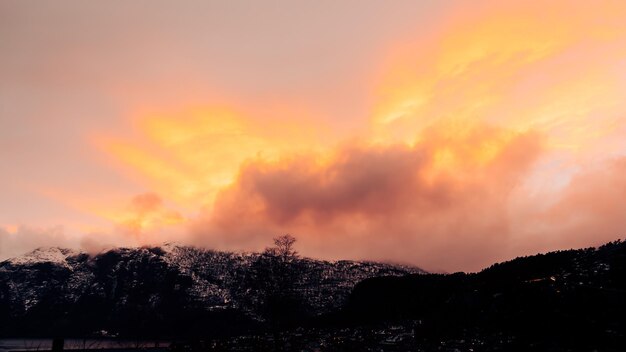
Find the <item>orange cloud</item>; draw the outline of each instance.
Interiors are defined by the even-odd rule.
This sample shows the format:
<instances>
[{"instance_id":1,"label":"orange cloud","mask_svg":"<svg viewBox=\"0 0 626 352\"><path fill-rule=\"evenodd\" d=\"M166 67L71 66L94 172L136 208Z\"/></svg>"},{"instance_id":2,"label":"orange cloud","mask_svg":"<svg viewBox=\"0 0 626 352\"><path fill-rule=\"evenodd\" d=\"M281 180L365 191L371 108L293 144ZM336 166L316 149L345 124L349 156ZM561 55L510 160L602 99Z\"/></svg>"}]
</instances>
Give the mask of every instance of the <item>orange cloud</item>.
<instances>
[{"instance_id":1,"label":"orange cloud","mask_svg":"<svg viewBox=\"0 0 626 352\"><path fill-rule=\"evenodd\" d=\"M197 242L226 249L260 249L277 233L296 233L303 254L331 258L364 258L401 261L448 270L474 270L498 260L542 250L598 243L598 239L613 239L622 227L620 199L607 185L621 189L622 164L611 161L626 154L626 103L622 98L626 85L626 6L616 2L555 2L474 3L456 8L446 21L415 42L403 42L392 48L375 81L371 115L363 121L363 132L338 136L331 128L321 127L291 111L244 113L235 108L188 109L165 115L140 114L133 136L99 137L98 144L123 171L157 193L188 222ZM135 201L128 223L148 233L169 221L153 220L153 206L161 210L160 202L147 195ZM583 167L598 166L594 173L579 173ZM117 223L125 223L124 217L113 216ZM158 219L170 218L158 210ZM594 227L602 234L594 238Z\"/></svg>"},{"instance_id":2,"label":"orange cloud","mask_svg":"<svg viewBox=\"0 0 626 352\"><path fill-rule=\"evenodd\" d=\"M626 57L626 6L615 2L602 2L591 4L587 2L516 2L501 3L486 2L481 5L474 3L460 8L432 34L416 43L402 43L392 51L386 67L380 74L373 117L373 131L378 139L413 141L417 132L442 119L456 120L459 124L483 122L519 131L539 130L550 135L550 142L554 148L584 149L611 133L624 108L622 96L625 81L622 74Z\"/></svg>"},{"instance_id":3,"label":"orange cloud","mask_svg":"<svg viewBox=\"0 0 626 352\"><path fill-rule=\"evenodd\" d=\"M163 116L148 114L139 118L137 122L139 136L134 138L125 138L101 136L96 139L101 149L116 159L127 172L179 204L193 208L201 205L209 206L217 191L232 182L241 164L249 158L260 157L274 159L286 151L319 148L325 144L329 137L323 135L324 128L296 120L290 120L281 115L268 115L264 119L248 117L232 109L222 108L199 108L185 110L177 114Z\"/></svg>"},{"instance_id":4,"label":"orange cloud","mask_svg":"<svg viewBox=\"0 0 626 352\"><path fill-rule=\"evenodd\" d=\"M156 227L164 227L183 223L185 220L178 212L165 209L163 202L159 196L153 193L147 193L134 196L126 212L114 216L116 221L123 231L138 237L144 232Z\"/></svg>"},{"instance_id":5,"label":"orange cloud","mask_svg":"<svg viewBox=\"0 0 626 352\"><path fill-rule=\"evenodd\" d=\"M278 231L288 231L299 234L301 244L309 255L339 258L347 254L363 258L392 259L408 262L416 262L433 267L440 264L440 253L448 252L449 267L475 268L487 264L499 244L506 240L508 199L541 152L542 137L532 133L514 134L481 125L451 138L448 126L438 126L428 131L420 142L413 146L398 144L385 146L349 144L335 150L331 156L306 155L272 162L261 160L251 161L243 167L236 182L219 194L212 213L194 227L203 242L214 246L260 248ZM488 153L481 152L481 146L491 146Z\"/></svg>"}]
</instances>

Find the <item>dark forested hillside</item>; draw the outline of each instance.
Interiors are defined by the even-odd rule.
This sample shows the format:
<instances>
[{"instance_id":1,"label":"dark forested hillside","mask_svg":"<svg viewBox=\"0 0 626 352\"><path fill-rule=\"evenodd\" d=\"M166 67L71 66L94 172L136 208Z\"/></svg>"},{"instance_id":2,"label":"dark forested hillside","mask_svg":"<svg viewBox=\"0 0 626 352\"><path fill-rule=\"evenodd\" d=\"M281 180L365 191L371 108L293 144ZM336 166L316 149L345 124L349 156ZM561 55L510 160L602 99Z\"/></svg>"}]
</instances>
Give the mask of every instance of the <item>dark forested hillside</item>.
<instances>
[{"instance_id":1,"label":"dark forested hillside","mask_svg":"<svg viewBox=\"0 0 626 352\"><path fill-rule=\"evenodd\" d=\"M357 285L352 293L344 318L355 324L370 324L384 322L413 322L416 342L428 347L446 340L465 341L482 341L496 350L508 350L516 348L543 350L619 350L619 346L626 346L626 243L617 241L595 249L567 250L521 258L492 266L476 274L459 273L448 275L429 274L367 279Z\"/></svg>"},{"instance_id":2,"label":"dark forested hillside","mask_svg":"<svg viewBox=\"0 0 626 352\"><path fill-rule=\"evenodd\" d=\"M3 336L106 336L189 339L203 342L201 350L214 350L212 346L220 346L221 350L255 350L392 351L622 351L626 343L626 243L618 241L596 248L561 251L520 258L492 266L478 273L428 274L414 268L366 262L324 262L299 257L287 247L254 254L223 253L190 247L171 246L112 250L94 256L57 248L41 249L27 255L0 263L0 331Z\"/></svg>"},{"instance_id":3,"label":"dark forested hillside","mask_svg":"<svg viewBox=\"0 0 626 352\"><path fill-rule=\"evenodd\" d=\"M423 272L416 268L369 262L341 261L331 262L302 258L292 255L285 257L275 253L240 253L220 252L185 246L166 245L162 247L120 248L93 255L57 248L42 248L21 257L0 262L0 336L48 336L52 335L79 336L195 336L218 336L236 334L255 329L267 321L290 325L339 308L344 304L354 285L365 278L377 276L400 275Z\"/></svg>"}]
</instances>

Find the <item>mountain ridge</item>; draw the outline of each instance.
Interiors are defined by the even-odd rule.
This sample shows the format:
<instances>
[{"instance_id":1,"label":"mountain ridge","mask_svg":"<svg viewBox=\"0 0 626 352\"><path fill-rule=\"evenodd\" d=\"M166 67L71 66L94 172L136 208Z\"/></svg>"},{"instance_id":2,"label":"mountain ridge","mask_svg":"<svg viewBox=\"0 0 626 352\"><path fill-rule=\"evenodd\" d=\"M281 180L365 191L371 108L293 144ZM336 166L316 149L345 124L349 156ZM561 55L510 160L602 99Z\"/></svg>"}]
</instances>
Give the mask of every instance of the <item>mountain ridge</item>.
<instances>
[{"instance_id":1,"label":"mountain ridge","mask_svg":"<svg viewBox=\"0 0 626 352\"><path fill-rule=\"evenodd\" d=\"M279 346L301 346L301 350L352 350L375 351L383 350L500 351L622 351L626 341L626 242L619 240L594 248L563 250L522 257L495 264L477 273L440 274L376 263L346 261L328 262L282 255L277 250L251 254L213 251L173 245L164 247L119 248L91 256L59 249L39 250L20 259L0 262L0 337L76 336L115 336L129 338L200 340L233 351L270 350Z\"/></svg>"},{"instance_id":2,"label":"mountain ridge","mask_svg":"<svg viewBox=\"0 0 626 352\"><path fill-rule=\"evenodd\" d=\"M39 248L24 255L0 262L0 311L17 327L22 321L24 326L8 329L16 333L28 334L36 332L28 327L32 321L39 321L43 325L57 325L58 320L67 321L67 329L76 330L76 321L88 321L99 314L112 322L108 325L86 324L80 333L89 333L102 330L125 334L130 331L114 331L121 318L140 313L143 317L135 319L145 325L145 315L166 324L184 316L227 311L250 324L266 320L265 302L269 293L266 283L276 279L272 274L275 264L262 253L238 252L224 252L169 243L162 246L120 247L93 254L56 247ZM425 273L420 268L365 261L326 261L298 257L289 263L290 277L289 289L302 301L298 303L309 316L320 315L340 308L345 302L355 284L368 277ZM99 307L106 307L106 310L99 311Z\"/></svg>"}]
</instances>

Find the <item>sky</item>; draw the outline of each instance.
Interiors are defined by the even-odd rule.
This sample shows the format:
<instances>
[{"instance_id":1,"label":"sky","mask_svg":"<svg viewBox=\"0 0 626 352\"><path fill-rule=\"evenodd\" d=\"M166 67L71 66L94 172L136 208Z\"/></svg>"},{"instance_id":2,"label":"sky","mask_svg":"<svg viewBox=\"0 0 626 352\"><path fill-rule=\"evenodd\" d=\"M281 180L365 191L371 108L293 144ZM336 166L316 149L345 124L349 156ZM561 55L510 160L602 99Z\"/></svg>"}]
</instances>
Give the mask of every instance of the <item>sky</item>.
<instances>
[{"instance_id":1,"label":"sky","mask_svg":"<svg viewBox=\"0 0 626 352\"><path fill-rule=\"evenodd\" d=\"M281 233L293 234L301 255L325 259L366 259L417 265L431 271L475 271L501 260L552 250L593 246L626 237L626 20L626 5L618 1L314 1L152 1L4 0L0 4L0 261L42 246L72 247L94 253L114 246L140 246L174 242L224 250L260 251Z\"/></svg>"}]
</instances>

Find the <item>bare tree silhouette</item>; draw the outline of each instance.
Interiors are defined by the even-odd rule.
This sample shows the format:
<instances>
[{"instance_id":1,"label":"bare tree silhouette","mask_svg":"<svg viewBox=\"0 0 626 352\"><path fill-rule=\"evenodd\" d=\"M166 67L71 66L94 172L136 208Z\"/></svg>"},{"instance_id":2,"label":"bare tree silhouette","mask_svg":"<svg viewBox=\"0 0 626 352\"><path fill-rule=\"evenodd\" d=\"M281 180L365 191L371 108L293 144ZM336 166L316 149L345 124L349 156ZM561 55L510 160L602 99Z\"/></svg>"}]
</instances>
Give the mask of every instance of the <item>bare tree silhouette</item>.
<instances>
[{"instance_id":1,"label":"bare tree silhouette","mask_svg":"<svg viewBox=\"0 0 626 352\"><path fill-rule=\"evenodd\" d=\"M294 249L294 245L296 241L296 238L289 234L285 234L280 236L273 239L274 243L274 247L270 247L266 249L266 253L273 255L278 257L284 261L290 261L297 258L298 252Z\"/></svg>"}]
</instances>

